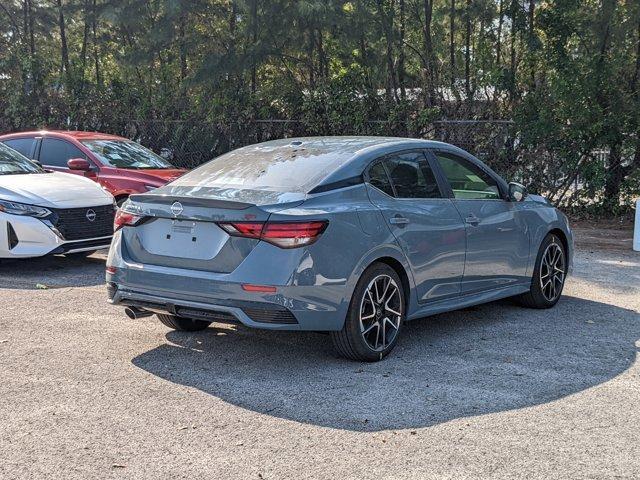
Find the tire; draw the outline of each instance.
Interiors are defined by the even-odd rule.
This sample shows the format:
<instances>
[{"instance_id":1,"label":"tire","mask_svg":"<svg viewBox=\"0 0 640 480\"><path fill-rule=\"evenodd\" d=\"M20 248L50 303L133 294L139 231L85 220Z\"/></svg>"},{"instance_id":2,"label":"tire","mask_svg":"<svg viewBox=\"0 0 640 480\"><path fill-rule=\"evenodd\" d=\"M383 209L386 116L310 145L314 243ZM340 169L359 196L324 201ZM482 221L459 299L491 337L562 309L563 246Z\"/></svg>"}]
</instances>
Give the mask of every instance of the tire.
<instances>
[{"instance_id":1,"label":"tire","mask_svg":"<svg viewBox=\"0 0 640 480\"><path fill-rule=\"evenodd\" d=\"M88 257L95 253L96 253L97 250L90 250L92 251L87 251L77 252L65 254L66 257L73 259L83 259Z\"/></svg>"},{"instance_id":2,"label":"tire","mask_svg":"<svg viewBox=\"0 0 640 480\"><path fill-rule=\"evenodd\" d=\"M566 278L567 268L567 255L566 250L560 238L554 234L548 234L544 239L540 247L536 260L530 291L516 298L520 304L526 307L531 308L544 309L553 307L558 301L561 296Z\"/></svg>"},{"instance_id":3,"label":"tire","mask_svg":"<svg viewBox=\"0 0 640 480\"><path fill-rule=\"evenodd\" d=\"M187 331L191 332L205 330L212 322L180 317L167 314L156 314L161 323L174 330L181 331Z\"/></svg>"},{"instance_id":4,"label":"tire","mask_svg":"<svg viewBox=\"0 0 640 480\"><path fill-rule=\"evenodd\" d=\"M405 298L402 283L397 273L388 265L381 263L375 263L364 271L355 288L342 330L330 333L334 347L341 356L352 360L370 362L382 360L394 347L401 331L405 316Z\"/></svg>"}]
</instances>

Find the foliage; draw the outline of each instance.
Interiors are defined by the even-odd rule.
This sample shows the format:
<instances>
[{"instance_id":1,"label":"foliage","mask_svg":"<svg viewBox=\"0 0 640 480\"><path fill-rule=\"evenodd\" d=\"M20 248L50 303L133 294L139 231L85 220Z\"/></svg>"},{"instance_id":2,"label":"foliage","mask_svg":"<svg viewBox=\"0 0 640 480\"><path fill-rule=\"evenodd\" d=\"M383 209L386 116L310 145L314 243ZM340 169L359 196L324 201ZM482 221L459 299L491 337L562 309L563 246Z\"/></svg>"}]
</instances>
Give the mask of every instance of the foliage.
<instances>
[{"instance_id":1,"label":"foliage","mask_svg":"<svg viewBox=\"0 0 640 480\"><path fill-rule=\"evenodd\" d=\"M2 0L0 7L0 131L47 127L95 129L133 136L155 149L169 148L179 162L191 166L238 145L282 135L368 134L375 135L432 136L457 143L474 151L502 173L521 180L560 203L616 213L639 195L640 157L640 2L633 0L133 0ZM514 119L514 124L484 122L491 119ZM441 122L454 119L476 120L474 124Z\"/></svg>"}]
</instances>

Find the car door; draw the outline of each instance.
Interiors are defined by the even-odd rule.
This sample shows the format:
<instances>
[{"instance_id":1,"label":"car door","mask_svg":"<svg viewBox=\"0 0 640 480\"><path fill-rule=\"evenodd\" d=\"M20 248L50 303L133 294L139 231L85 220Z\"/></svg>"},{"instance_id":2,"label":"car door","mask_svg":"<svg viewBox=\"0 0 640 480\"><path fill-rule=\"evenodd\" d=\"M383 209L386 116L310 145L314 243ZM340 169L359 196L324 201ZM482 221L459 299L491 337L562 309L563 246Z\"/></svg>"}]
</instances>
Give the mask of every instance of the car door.
<instances>
[{"instance_id":1,"label":"car door","mask_svg":"<svg viewBox=\"0 0 640 480\"><path fill-rule=\"evenodd\" d=\"M462 293L467 294L527 281L526 272L529 254L529 232L527 226L519 212L518 202L507 201L501 179L497 178L480 164L451 152L434 150L432 153L437 160L439 172L446 180L453 203L464 220L466 231L466 256L464 274L462 284Z\"/></svg>"},{"instance_id":2,"label":"car door","mask_svg":"<svg viewBox=\"0 0 640 480\"><path fill-rule=\"evenodd\" d=\"M86 159L91 162L83 152L69 141L61 139L48 137L44 137L41 142L39 157L40 163L47 169L86 176L93 179L96 179L96 171L91 171L73 170L69 169L67 164L68 160L78 158Z\"/></svg>"},{"instance_id":3,"label":"car door","mask_svg":"<svg viewBox=\"0 0 640 480\"><path fill-rule=\"evenodd\" d=\"M390 155L374 162L365 174L370 199L381 211L385 220L408 259L415 282L418 301L423 302L436 300L459 295L464 266L465 244L465 229L461 217L449 198L445 196L423 151L412 151Z\"/></svg>"}]
</instances>

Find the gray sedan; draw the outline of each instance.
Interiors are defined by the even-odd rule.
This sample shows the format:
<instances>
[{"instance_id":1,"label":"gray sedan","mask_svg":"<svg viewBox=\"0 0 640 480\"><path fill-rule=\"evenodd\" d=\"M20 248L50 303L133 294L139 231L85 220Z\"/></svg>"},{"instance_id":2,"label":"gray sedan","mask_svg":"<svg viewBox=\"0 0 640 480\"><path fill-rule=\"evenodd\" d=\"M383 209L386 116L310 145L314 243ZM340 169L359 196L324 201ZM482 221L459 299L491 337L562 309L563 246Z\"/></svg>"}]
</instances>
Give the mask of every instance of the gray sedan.
<instances>
[{"instance_id":1,"label":"gray sedan","mask_svg":"<svg viewBox=\"0 0 640 480\"><path fill-rule=\"evenodd\" d=\"M539 195L528 194L522 185L507 182L471 154L449 144L423 140L371 137L322 137L278 140L244 147L216 158L167 185L147 193L133 196L116 215L116 230L107 262L107 283L110 302L124 306L132 319L156 314L162 323L175 330L194 331L204 329L212 322L239 322L250 327L270 329L328 331L339 354L358 361L379 361L394 348L405 321L513 296L527 307L550 308L558 301L571 266L573 239L566 217Z\"/></svg>"}]
</instances>

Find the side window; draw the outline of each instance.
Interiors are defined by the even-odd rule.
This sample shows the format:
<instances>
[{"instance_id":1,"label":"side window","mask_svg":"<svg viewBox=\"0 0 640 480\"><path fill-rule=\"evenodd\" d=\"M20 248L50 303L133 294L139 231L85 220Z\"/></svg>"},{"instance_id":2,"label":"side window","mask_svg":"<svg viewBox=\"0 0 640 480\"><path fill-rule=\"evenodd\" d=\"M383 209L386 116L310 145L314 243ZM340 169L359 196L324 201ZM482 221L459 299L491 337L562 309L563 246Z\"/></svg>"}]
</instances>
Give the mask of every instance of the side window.
<instances>
[{"instance_id":1,"label":"side window","mask_svg":"<svg viewBox=\"0 0 640 480\"><path fill-rule=\"evenodd\" d=\"M441 194L434 175L425 158L421 152L412 152L388 157L385 161L393 185L398 198L440 198Z\"/></svg>"},{"instance_id":2,"label":"side window","mask_svg":"<svg viewBox=\"0 0 640 480\"><path fill-rule=\"evenodd\" d=\"M41 147L39 160L42 165L67 168L67 160L74 158L82 158L86 159L86 156L76 147L67 141L53 138L44 138Z\"/></svg>"},{"instance_id":3,"label":"side window","mask_svg":"<svg viewBox=\"0 0 640 480\"><path fill-rule=\"evenodd\" d=\"M394 192L392 187L388 176L382 161L377 161L374 165L370 167L368 174L369 174L369 183L387 194L394 197Z\"/></svg>"},{"instance_id":4,"label":"side window","mask_svg":"<svg viewBox=\"0 0 640 480\"><path fill-rule=\"evenodd\" d=\"M500 199L500 193L497 182L492 177L470 162L462 158L451 154L440 152L434 152L441 167L452 189L456 199Z\"/></svg>"},{"instance_id":5,"label":"side window","mask_svg":"<svg viewBox=\"0 0 640 480\"><path fill-rule=\"evenodd\" d=\"M3 143L22 154L24 156L32 160L31 154L34 142L34 138L19 138L15 139L5 140Z\"/></svg>"}]
</instances>

